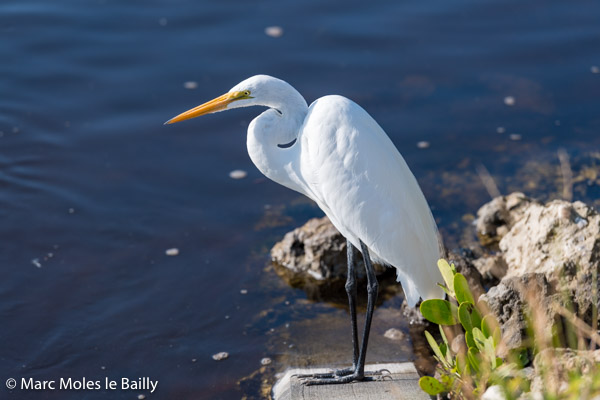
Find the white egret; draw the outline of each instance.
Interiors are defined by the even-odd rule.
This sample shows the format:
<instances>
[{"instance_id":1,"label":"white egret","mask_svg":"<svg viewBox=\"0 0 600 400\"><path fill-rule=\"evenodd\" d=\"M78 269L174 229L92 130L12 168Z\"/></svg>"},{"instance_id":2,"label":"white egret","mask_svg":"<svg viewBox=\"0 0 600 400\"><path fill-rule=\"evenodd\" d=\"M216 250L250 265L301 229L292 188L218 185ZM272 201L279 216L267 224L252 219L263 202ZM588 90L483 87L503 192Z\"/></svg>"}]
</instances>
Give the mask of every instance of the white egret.
<instances>
[{"instance_id":1,"label":"white egret","mask_svg":"<svg viewBox=\"0 0 600 400\"><path fill-rule=\"evenodd\" d=\"M435 264L440 257L437 228L423 193L400 153L383 130L369 114L354 102L342 96L332 95L320 98L309 106L299 92L286 82L266 75L257 75L242 81L225 94L172 118L169 124L211 113L247 106L264 106L269 107L249 124L247 136L247 147L251 160L265 176L278 183L307 196L316 202L347 241L348 257L348 274L346 286L352 322L353 367L326 374L314 375L306 383L313 384L341 383L365 379L364 366L370 326L377 296L378 285L371 261L395 267L409 306L414 306L419 299L443 298L444 293L437 283L443 281ZM362 342L359 350L356 317L356 282L353 255L353 246L361 250L367 275L368 301Z\"/></svg>"}]
</instances>

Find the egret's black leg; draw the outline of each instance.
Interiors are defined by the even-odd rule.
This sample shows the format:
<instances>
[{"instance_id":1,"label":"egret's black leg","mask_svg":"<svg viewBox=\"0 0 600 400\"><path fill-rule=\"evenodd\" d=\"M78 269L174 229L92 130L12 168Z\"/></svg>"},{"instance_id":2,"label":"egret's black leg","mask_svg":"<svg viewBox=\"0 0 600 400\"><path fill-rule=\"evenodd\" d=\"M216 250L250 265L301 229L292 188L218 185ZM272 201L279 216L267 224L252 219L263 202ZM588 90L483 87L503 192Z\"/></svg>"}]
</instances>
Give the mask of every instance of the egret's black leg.
<instances>
[{"instance_id":1,"label":"egret's black leg","mask_svg":"<svg viewBox=\"0 0 600 400\"><path fill-rule=\"evenodd\" d=\"M320 373L309 375L301 375L300 378L332 378L338 376L344 376L352 374L356 370L359 354L358 336L356 307L357 297L356 266L355 268L355 248L349 240L347 240L347 278L345 287L348 297L349 305L349 309L351 317L353 354L353 362L352 367L335 370L328 373Z\"/></svg>"},{"instance_id":2,"label":"egret's black leg","mask_svg":"<svg viewBox=\"0 0 600 400\"><path fill-rule=\"evenodd\" d=\"M356 368L359 356L358 334L357 329L357 316L356 312L357 290L355 263L355 249L351 242L347 239L347 279L345 287L348 297L349 305L349 309L351 317L352 333L353 357L353 361L352 370Z\"/></svg>"},{"instance_id":3,"label":"egret's black leg","mask_svg":"<svg viewBox=\"0 0 600 400\"><path fill-rule=\"evenodd\" d=\"M376 301L377 301L378 291L378 283L374 268L372 264L367 246L361 241L360 242L367 278L367 287L368 299L366 316L361 347L358 361L357 370L356 370L360 376L364 376L364 367L368 343L369 334L373 315Z\"/></svg>"},{"instance_id":4,"label":"egret's black leg","mask_svg":"<svg viewBox=\"0 0 600 400\"><path fill-rule=\"evenodd\" d=\"M358 356L358 361L356 358L358 337L357 339L356 319L355 300L356 296L352 297L352 289L356 294L356 283L349 282L350 277L354 275L354 267L351 275L350 272L350 260L355 257L350 258L350 249L348 254L349 268L348 279L346 287L348 294L351 310L353 328L354 358L353 368L334 372L327 374L318 374L299 377L304 378L309 378L304 383L308 385L333 384L348 383L348 382L365 380L365 373L364 368L369 335L374 309L378 293L378 284L376 276L369 254L367 246L361 241L360 241L367 278L368 303L362 342ZM378 371L372 375L382 375L382 371ZM354 314L352 311L354 306Z\"/></svg>"}]
</instances>

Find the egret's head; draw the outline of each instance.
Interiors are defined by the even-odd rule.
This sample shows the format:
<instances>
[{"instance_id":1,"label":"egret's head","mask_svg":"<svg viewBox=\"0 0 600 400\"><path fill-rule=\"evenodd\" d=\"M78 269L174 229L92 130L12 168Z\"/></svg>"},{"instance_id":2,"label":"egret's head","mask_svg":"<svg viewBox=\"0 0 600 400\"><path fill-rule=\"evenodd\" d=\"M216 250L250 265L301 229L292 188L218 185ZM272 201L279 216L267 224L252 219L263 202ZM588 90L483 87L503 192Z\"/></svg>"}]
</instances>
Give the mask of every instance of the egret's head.
<instances>
[{"instance_id":1,"label":"egret's head","mask_svg":"<svg viewBox=\"0 0 600 400\"><path fill-rule=\"evenodd\" d=\"M268 94L272 93L274 88L282 84L289 85L283 81L266 75L256 75L245 80L236 85L228 92L221 96L178 115L165 123L170 124L193 118L207 114L235 108L257 105L268 105L260 101L269 97Z\"/></svg>"}]
</instances>

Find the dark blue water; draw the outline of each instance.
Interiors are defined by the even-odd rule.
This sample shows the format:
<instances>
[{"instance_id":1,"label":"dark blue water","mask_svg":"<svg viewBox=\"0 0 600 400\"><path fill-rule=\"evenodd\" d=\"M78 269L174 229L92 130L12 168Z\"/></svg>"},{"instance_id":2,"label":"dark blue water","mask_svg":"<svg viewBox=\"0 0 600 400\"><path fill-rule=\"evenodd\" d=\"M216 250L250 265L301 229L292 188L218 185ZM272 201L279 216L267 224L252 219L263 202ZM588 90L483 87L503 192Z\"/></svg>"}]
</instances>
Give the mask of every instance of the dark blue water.
<instances>
[{"instance_id":1,"label":"dark blue water","mask_svg":"<svg viewBox=\"0 0 600 400\"><path fill-rule=\"evenodd\" d=\"M236 382L260 368L260 358L270 356L276 363L297 350L282 339L300 341L292 332L285 337L286 323L301 325L315 315L345 317L343 309L307 303L303 292L286 287L267 269L268 249L282 234L321 212L298 195L263 178L251 163L245 149L245 128L259 110L243 109L166 127L161 124L176 114L219 95L249 75L267 73L289 81L310 101L327 94L342 94L361 104L387 131L418 178L448 241L456 244L461 218L489 198L474 169L483 163L495 178L500 190L527 189L527 184L512 177L522 174L533 159L557 164L556 151L562 147L575 158L600 148L600 74L591 72L600 64L600 3L596 1L385 1L381 2L263 1L16 1L0 3L0 316L0 399L135 399L139 393L151 398L207 398L236 399L256 392ZM91 380L149 377L160 382L152 396L147 390L9 391L3 385L7 378L50 380L85 377ZM266 26L282 26L283 36L276 38L264 34ZM236 168L248 171L246 179L231 180L228 173ZM210 356L220 351L230 352L230 359L216 363ZM411 359L410 348L400 348L393 359ZM382 307L395 308L402 299L391 299ZM165 256L165 250L176 247L180 255ZM198 83L194 91L183 87L190 80ZM418 141L429 141L430 148L418 149ZM514 106L505 105L506 96L514 96Z\"/></svg>"}]
</instances>

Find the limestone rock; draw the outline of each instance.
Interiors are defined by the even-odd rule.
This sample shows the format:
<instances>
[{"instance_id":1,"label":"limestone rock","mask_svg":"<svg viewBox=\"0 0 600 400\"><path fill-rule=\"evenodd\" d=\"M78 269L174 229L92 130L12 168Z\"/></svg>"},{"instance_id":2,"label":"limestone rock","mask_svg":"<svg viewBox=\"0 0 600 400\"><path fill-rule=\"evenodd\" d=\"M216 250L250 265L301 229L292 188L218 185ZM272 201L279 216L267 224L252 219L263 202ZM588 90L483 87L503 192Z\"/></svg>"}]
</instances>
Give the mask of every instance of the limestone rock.
<instances>
[{"instance_id":1,"label":"limestone rock","mask_svg":"<svg viewBox=\"0 0 600 400\"><path fill-rule=\"evenodd\" d=\"M487 203L477 211L476 230L482 244L487 245L497 243L510 229L515 222L521 218L523 211L533 201L520 192L516 192L505 196L501 196L494 198L491 202Z\"/></svg>"},{"instance_id":2,"label":"limestone rock","mask_svg":"<svg viewBox=\"0 0 600 400\"><path fill-rule=\"evenodd\" d=\"M271 257L276 272L293 287L300 287L306 290L309 298L316 300L329 298L329 292L343 300L347 297L344 288L347 273L346 240L331 223L327 217L311 219L302 226L287 233L281 241L275 244L271 251ZM361 253L356 251L355 258L357 279L359 283L366 280L366 276ZM394 270L375 264L375 270L378 275L396 275ZM385 290L384 285L380 285L380 292Z\"/></svg>"},{"instance_id":3,"label":"limestone rock","mask_svg":"<svg viewBox=\"0 0 600 400\"><path fill-rule=\"evenodd\" d=\"M497 318L502 330L504 352L508 350L521 347L526 336L526 317L529 315L546 322L538 325L548 329L543 334L550 334L553 320L556 314L555 305L559 303L560 297L554 293L553 288L548 282L543 274L527 274L519 276L504 278L497 286L493 287L478 299L485 302L491 311Z\"/></svg>"},{"instance_id":4,"label":"limestone rock","mask_svg":"<svg viewBox=\"0 0 600 400\"><path fill-rule=\"evenodd\" d=\"M295 229L284 236L283 240L275 244L271 251L271 256L273 261L287 269L289 273L301 279L311 278L316 281L322 281L329 279L345 278L347 269L346 258L346 240L331 223L327 217L311 219L301 227ZM365 274L361 258L357 267L357 273Z\"/></svg>"},{"instance_id":5,"label":"limestone rock","mask_svg":"<svg viewBox=\"0 0 600 400\"><path fill-rule=\"evenodd\" d=\"M551 282L563 290L567 290L573 295L580 314L591 313L593 286L600 263L600 215L592 208L581 202L572 203L560 200L556 200L544 205L533 203L528 206L521 217L501 240L499 246L507 266L506 277L515 277L531 273L541 273Z\"/></svg>"},{"instance_id":6,"label":"limestone rock","mask_svg":"<svg viewBox=\"0 0 600 400\"><path fill-rule=\"evenodd\" d=\"M482 257L473 260L472 263L481 275L483 280L489 282L497 282L505 276L507 271L507 266L505 261L501 254L495 254L490 256Z\"/></svg>"},{"instance_id":7,"label":"limestone rock","mask_svg":"<svg viewBox=\"0 0 600 400\"><path fill-rule=\"evenodd\" d=\"M528 199L519 192L503 197L499 197L479 209L477 227L479 235L500 239L497 253L484 256L472 261L484 278L493 277L502 281L482 297L500 321L508 348L519 347L525 334L524 312L535 312L541 318L545 318L548 328L557 317L557 307L566 304L569 298L574 304L576 313L587 323L591 323L597 282L596 276L600 267L600 215L592 208L580 202L571 203L566 201L558 200L543 204ZM507 232L501 235L497 233L500 226L507 228Z\"/></svg>"},{"instance_id":8,"label":"limestone rock","mask_svg":"<svg viewBox=\"0 0 600 400\"><path fill-rule=\"evenodd\" d=\"M600 350L588 351L590 350L576 350L564 348L548 348L540 352L535 358L533 363L535 373L531 388L531 393L556 392L560 393L568 389L569 373L575 373L584 377L589 376L591 371L600 363Z\"/></svg>"}]
</instances>

